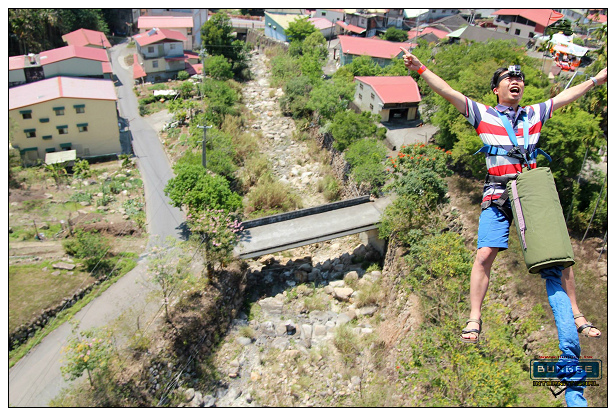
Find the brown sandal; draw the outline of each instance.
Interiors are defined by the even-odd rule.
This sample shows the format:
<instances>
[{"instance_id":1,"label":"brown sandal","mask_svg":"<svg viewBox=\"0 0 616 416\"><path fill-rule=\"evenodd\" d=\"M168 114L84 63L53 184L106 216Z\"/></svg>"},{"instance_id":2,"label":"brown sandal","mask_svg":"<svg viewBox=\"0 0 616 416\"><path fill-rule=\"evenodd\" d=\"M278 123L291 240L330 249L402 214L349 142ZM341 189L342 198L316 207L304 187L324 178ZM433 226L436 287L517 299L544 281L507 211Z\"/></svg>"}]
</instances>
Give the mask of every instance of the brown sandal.
<instances>
[{"instance_id":1,"label":"brown sandal","mask_svg":"<svg viewBox=\"0 0 616 416\"><path fill-rule=\"evenodd\" d=\"M479 329L463 329L461 334L460 337L461 341L464 343L476 344L478 342L482 327L482 319L477 319L471 318L466 321L466 325L467 325L471 322L473 322L479 324ZM475 333L477 337L473 338L464 338L463 336L464 334L468 334L470 333Z\"/></svg>"},{"instance_id":2,"label":"brown sandal","mask_svg":"<svg viewBox=\"0 0 616 416\"><path fill-rule=\"evenodd\" d=\"M600 338L601 334L595 336L589 335L592 328L593 330L593 328L597 330L599 329L590 322L586 323L578 326L576 323L577 331L578 333L590 338ZM579 314L574 314L574 320L585 316L581 313L577 313Z\"/></svg>"}]
</instances>

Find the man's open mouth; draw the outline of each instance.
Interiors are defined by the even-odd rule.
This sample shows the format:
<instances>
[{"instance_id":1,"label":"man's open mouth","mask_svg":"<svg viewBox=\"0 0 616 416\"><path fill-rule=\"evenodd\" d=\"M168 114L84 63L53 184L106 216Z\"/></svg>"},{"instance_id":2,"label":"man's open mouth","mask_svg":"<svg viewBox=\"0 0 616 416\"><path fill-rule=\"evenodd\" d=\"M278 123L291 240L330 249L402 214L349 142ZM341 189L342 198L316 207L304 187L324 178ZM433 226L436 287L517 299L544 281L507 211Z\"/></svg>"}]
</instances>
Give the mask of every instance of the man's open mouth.
<instances>
[{"instance_id":1,"label":"man's open mouth","mask_svg":"<svg viewBox=\"0 0 616 416\"><path fill-rule=\"evenodd\" d=\"M510 92L512 93L516 93L517 94L521 92L519 91L521 91L519 87L515 86L514 86L510 88Z\"/></svg>"}]
</instances>

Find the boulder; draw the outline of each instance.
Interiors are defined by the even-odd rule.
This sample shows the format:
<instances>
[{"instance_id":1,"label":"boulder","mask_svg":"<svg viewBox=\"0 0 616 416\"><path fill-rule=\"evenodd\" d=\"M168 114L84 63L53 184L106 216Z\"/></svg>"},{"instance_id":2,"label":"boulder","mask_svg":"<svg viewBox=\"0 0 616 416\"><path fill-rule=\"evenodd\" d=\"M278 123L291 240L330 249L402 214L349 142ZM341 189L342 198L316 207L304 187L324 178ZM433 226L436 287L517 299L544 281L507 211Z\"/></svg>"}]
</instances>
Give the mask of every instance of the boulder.
<instances>
[{"instance_id":1,"label":"boulder","mask_svg":"<svg viewBox=\"0 0 616 416\"><path fill-rule=\"evenodd\" d=\"M337 287L336 286L333 290L333 294L336 299L342 301L349 301L350 298L354 291L352 288L342 287L343 288Z\"/></svg>"},{"instance_id":2,"label":"boulder","mask_svg":"<svg viewBox=\"0 0 616 416\"><path fill-rule=\"evenodd\" d=\"M283 301L270 297L262 299L258 302L263 312L267 316L274 316L282 314L283 305Z\"/></svg>"}]
</instances>

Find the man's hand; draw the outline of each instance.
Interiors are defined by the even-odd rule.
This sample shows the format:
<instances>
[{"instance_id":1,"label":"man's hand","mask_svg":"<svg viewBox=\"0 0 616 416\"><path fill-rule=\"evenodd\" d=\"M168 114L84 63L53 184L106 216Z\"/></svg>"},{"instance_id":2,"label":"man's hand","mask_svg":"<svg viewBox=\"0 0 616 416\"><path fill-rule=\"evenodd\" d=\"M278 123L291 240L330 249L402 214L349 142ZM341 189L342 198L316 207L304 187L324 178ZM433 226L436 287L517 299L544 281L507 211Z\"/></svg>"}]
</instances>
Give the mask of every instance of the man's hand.
<instances>
[{"instance_id":1,"label":"man's hand","mask_svg":"<svg viewBox=\"0 0 616 416\"><path fill-rule=\"evenodd\" d=\"M605 68L599 72L595 77L597 81L597 85L601 85L607 82L607 68Z\"/></svg>"},{"instance_id":2,"label":"man's hand","mask_svg":"<svg viewBox=\"0 0 616 416\"><path fill-rule=\"evenodd\" d=\"M403 58L405 66L409 69L416 71L420 69L422 65L422 64L416 56L412 55L409 51L402 47L399 48L404 52Z\"/></svg>"}]
</instances>

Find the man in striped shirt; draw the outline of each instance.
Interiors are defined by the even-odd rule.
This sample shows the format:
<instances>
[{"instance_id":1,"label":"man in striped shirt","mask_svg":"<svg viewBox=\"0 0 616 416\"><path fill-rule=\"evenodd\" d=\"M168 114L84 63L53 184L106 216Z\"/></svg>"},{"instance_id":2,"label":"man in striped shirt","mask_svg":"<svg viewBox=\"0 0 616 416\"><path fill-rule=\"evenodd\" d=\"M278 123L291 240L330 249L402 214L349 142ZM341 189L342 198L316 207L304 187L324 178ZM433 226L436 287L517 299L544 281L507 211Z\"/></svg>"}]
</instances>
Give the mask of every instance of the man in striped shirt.
<instances>
[{"instance_id":1,"label":"man in striped shirt","mask_svg":"<svg viewBox=\"0 0 616 416\"><path fill-rule=\"evenodd\" d=\"M443 80L423 65L417 57L402 49L405 54L403 58L407 68L417 71L431 89L455 106L474 127L485 145L499 147L507 151L514 147L505 128L499 112L511 123L516 136L523 140L523 114L528 120L528 152L532 157L528 162L531 168L536 167L536 160L533 154L536 149L542 126L552 115L554 111L578 99L595 86L604 84L607 80L607 67L583 83L567 89L546 102L525 107L519 105L524 92L524 79L521 73L510 73L507 68L501 68L494 73L491 86L498 103L494 108L475 102L452 88ZM477 342L481 329L481 306L488 288L491 267L499 251L507 248L510 220L491 202L498 199L506 188L504 182L488 182L484 187L483 201L478 234L478 248L471 274L470 300L471 304L470 319L461 336L463 342ZM577 328L582 327L584 336L597 337L602 334L593 325L583 326L589 324L580 312L576 302L574 277L570 267L562 272L561 283L570 300L574 316L582 315L575 319ZM486 155L486 161L489 175L494 177L513 176L523 169L519 158L502 155Z\"/></svg>"}]
</instances>

